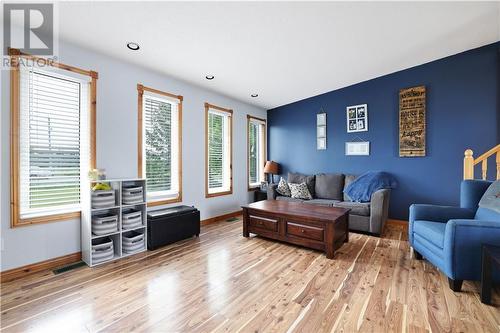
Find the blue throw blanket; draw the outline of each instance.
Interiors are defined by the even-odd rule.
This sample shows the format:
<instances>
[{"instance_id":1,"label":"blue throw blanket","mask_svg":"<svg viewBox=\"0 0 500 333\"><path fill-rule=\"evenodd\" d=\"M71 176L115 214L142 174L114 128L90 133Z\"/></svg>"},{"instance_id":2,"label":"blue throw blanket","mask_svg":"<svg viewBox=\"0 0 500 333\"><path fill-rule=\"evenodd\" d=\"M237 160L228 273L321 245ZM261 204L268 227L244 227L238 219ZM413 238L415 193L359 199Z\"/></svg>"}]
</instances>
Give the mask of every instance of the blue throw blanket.
<instances>
[{"instance_id":1,"label":"blue throw blanket","mask_svg":"<svg viewBox=\"0 0 500 333\"><path fill-rule=\"evenodd\" d=\"M370 171L361 175L348 185L344 192L346 194L350 197L352 201L359 202L370 202L373 193L380 189L392 189L397 187L397 183L394 177L388 173L384 172L374 171Z\"/></svg>"}]
</instances>

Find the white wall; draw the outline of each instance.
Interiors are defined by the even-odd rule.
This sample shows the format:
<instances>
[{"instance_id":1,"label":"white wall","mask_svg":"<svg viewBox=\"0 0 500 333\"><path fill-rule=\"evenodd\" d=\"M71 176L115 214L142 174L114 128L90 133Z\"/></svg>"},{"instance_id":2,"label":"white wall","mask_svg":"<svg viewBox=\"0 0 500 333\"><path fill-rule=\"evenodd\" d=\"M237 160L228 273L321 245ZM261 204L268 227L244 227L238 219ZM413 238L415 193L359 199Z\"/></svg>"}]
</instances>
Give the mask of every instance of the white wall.
<instances>
[{"instance_id":1,"label":"white wall","mask_svg":"<svg viewBox=\"0 0 500 333\"><path fill-rule=\"evenodd\" d=\"M60 43L60 62L86 69L96 70L99 74L97 97L97 167L106 169L108 178L118 178L137 177L137 83L184 96L183 107L183 204L196 206L201 212L201 218L205 219L238 210L241 205L248 202L252 194L247 191L246 178L246 114L266 118L266 110L252 106L187 83L65 43ZM1 74L1 169L1 234L3 247L0 270L5 270L80 251L80 220L56 222L40 225L15 228L10 228L9 206L10 202L9 163L10 150L9 139L9 117L10 103L9 72L2 69ZM233 129L233 195L205 199L204 176L204 102L215 104L234 110ZM200 73L201 78L206 73Z\"/></svg>"}]
</instances>

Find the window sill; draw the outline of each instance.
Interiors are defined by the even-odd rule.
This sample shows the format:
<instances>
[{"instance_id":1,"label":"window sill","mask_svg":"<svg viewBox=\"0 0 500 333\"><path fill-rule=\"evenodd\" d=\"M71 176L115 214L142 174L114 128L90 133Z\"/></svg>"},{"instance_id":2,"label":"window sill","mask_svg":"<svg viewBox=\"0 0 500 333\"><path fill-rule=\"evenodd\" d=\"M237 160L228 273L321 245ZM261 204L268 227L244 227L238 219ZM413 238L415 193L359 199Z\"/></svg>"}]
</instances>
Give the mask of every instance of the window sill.
<instances>
[{"instance_id":1,"label":"window sill","mask_svg":"<svg viewBox=\"0 0 500 333\"><path fill-rule=\"evenodd\" d=\"M25 218L14 217L11 221L11 228L20 227L48 223L68 220L82 217L80 211L75 212L69 212L65 213L55 214L40 216Z\"/></svg>"},{"instance_id":2,"label":"window sill","mask_svg":"<svg viewBox=\"0 0 500 333\"><path fill-rule=\"evenodd\" d=\"M168 204L182 202L182 195L177 196L179 197L168 199L163 200L159 200L151 201L147 202L147 206L150 207L158 206L162 205L166 205Z\"/></svg>"},{"instance_id":3,"label":"window sill","mask_svg":"<svg viewBox=\"0 0 500 333\"><path fill-rule=\"evenodd\" d=\"M220 196L229 195L233 193L233 191L231 190L227 191L221 192L210 193L206 193L205 197L208 198L216 197Z\"/></svg>"},{"instance_id":4,"label":"window sill","mask_svg":"<svg viewBox=\"0 0 500 333\"><path fill-rule=\"evenodd\" d=\"M260 190L260 185L257 185L253 186L248 186L248 191L251 192Z\"/></svg>"}]
</instances>

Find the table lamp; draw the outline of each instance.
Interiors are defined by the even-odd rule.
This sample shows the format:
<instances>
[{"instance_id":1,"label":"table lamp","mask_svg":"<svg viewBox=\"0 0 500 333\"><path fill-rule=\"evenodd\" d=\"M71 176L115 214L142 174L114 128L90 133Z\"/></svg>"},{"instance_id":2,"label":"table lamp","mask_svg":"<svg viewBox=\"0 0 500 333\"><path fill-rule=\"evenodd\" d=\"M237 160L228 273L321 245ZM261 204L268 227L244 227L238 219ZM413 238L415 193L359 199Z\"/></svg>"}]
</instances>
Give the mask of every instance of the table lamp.
<instances>
[{"instance_id":1,"label":"table lamp","mask_svg":"<svg viewBox=\"0 0 500 333\"><path fill-rule=\"evenodd\" d=\"M270 174L271 176L271 183L272 185L274 180L273 178L275 174L278 174L278 163L277 163L273 161L266 161L266 163L264 169L264 173L266 174Z\"/></svg>"}]
</instances>

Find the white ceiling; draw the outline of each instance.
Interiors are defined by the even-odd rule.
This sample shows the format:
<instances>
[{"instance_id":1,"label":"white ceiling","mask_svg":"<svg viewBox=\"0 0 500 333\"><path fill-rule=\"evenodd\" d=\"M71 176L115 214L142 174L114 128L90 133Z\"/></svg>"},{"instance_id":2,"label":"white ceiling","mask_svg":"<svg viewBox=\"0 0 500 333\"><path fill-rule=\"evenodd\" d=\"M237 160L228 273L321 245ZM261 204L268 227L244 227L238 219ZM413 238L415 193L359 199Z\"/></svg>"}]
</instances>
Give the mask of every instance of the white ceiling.
<instances>
[{"instance_id":1,"label":"white ceiling","mask_svg":"<svg viewBox=\"0 0 500 333\"><path fill-rule=\"evenodd\" d=\"M120 59L126 60L265 108L271 108L414 66L500 40L500 2L319 2L315 3L297 2L174 2L66 2L59 5L60 38ZM137 41L142 48L137 52L129 51L124 45L129 41ZM217 77L210 82L204 78L206 74L213 74ZM259 94L258 98L249 97L254 92Z\"/></svg>"}]
</instances>

